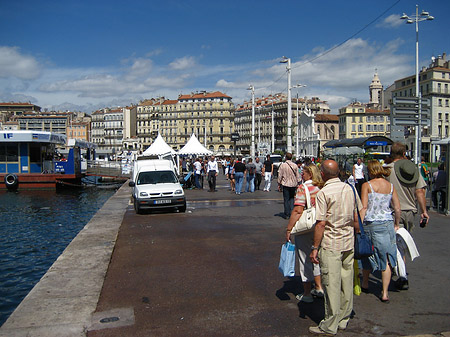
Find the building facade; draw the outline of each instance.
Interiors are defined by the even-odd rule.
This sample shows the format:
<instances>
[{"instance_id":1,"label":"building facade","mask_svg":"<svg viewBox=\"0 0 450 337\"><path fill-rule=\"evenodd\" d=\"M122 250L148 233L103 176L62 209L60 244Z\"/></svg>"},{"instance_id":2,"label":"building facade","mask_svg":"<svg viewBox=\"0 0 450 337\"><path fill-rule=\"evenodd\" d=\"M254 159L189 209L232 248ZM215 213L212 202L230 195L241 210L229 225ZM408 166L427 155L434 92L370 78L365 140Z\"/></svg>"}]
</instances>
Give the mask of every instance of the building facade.
<instances>
[{"instance_id":1,"label":"building facade","mask_svg":"<svg viewBox=\"0 0 450 337\"><path fill-rule=\"evenodd\" d=\"M8 121L13 116L20 116L26 113L36 113L36 114L41 112L41 107L30 103L17 103L12 102L8 103L0 103L0 122L4 123Z\"/></svg>"},{"instance_id":2,"label":"building facade","mask_svg":"<svg viewBox=\"0 0 450 337\"><path fill-rule=\"evenodd\" d=\"M430 116L429 125L422 127L422 132L420 136L422 144L421 154L429 161L437 161L440 157L440 153L430 144L434 140L450 137L450 63L447 59L446 52L442 55L432 59L430 65L421 69L419 75L419 91L423 99L428 99L430 102ZM392 93L392 97L415 97L416 89L416 74L395 81ZM415 153L415 129L413 125L405 129L406 141L409 150Z\"/></svg>"},{"instance_id":3,"label":"building facade","mask_svg":"<svg viewBox=\"0 0 450 337\"><path fill-rule=\"evenodd\" d=\"M179 95L178 100L169 100L163 97L142 101L136 107L137 136L143 151L150 146L159 133L174 150L179 150L186 144L192 134L195 133L200 142L216 153L220 154L229 152L233 150L233 143L230 138L234 128L234 106L232 98L220 92L208 92L204 91L185 95Z\"/></svg>"},{"instance_id":4,"label":"building facade","mask_svg":"<svg viewBox=\"0 0 450 337\"><path fill-rule=\"evenodd\" d=\"M255 98L255 148L258 155L270 152L280 151L285 152L287 149L287 114L288 104L287 96L283 94L278 94L265 97ZM293 151L296 156L312 156L316 157L318 154L320 141L314 122L316 114L330 114L330 109L326 101L323 101L316 97L310 99L304 98L292 98L292 133ZM240 139L237 144L239 149L242 154L250 154L252 127L252 101L247 101L237 107L235 115L235 130L240 134Z\"/></svg>"},{"instance_id":5,"label":"building facade","mask_svg":"<svg viewBox=\"0 0 450 337\"><path fill-rule=\"evenodd\" d=\"M382 84L376 71L369 87L369 103L363 103L354 101L348 105L339 109L339 139L356 138L376 136L390 136L390 110L383 107L384 103L384 93Z\"/></svg>"},{"instance_id":6,"label":"building facade","mask_svg":"<svg viewBox=\"0 0 450 337\"><path fill-rule=\"evenodd\" d=\"M67 128L72 120L73 118L73 114L69 112L49 112L31 113L27 112L10 118L14 120L18 122L20 130L26 130L45 131L57 133L66 135Z\"/></svg>"}]
</instances>

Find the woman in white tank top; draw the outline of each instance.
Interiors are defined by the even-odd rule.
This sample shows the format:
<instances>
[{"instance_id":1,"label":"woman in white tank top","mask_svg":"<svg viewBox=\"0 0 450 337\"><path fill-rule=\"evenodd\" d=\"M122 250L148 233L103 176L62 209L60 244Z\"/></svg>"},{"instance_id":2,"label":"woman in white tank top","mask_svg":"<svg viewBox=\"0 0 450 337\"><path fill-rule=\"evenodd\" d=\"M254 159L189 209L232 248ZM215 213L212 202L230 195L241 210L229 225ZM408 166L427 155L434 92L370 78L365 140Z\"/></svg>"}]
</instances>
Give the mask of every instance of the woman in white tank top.
<instances>
[{"instance_id":1,"label":"woman in white tank top","mask_svg":"<svg viewBox=\"0 0 450 337\"><path fill-rule=\"evenodd\" d=\"M361 213L365 233L371 238L374 246L374 254L369 258L362 259L363 269L363 281L361 287L364 292L369 292L369 276L371 271L381 270L382 278L382 291L379 297L382 302L389 303L388 289L391 278L391 268L396 267L396 241L395 232L398 228L401 210L399 200L397 194L393 185L383 178L390 175L390 169L385 168L376 160L371 160L368 164L368 171L369 175L372 180L363 184L361 192L361 199L363 206ZM394 211L394 217L392 213L392 208Z\"/></svg>"}]
</instances>

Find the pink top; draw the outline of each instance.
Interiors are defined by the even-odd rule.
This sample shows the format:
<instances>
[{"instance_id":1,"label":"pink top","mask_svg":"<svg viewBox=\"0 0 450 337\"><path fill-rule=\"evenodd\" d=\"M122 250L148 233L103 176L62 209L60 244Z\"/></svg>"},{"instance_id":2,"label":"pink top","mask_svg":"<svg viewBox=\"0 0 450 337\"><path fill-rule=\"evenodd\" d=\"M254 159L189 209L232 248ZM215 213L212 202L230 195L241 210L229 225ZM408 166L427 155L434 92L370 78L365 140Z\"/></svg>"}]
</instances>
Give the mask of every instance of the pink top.
<instances>
[{"instance_id":1,"label":"pink top","mask_svg":"<svg viewBox=\"0 0 450 337\"><path fill-rule=\"evenodd\" d=\"M297 206L306 206L305 186L307 186L310 193L310 195L311 203L313 207L315 206L316 196L316 194L320 191L319 187L313 185L311 180L309 180L298 186L295 198L294 205ZM311 205L308 205L308 208L312 206Z\"/></svg>"}]
</instances>

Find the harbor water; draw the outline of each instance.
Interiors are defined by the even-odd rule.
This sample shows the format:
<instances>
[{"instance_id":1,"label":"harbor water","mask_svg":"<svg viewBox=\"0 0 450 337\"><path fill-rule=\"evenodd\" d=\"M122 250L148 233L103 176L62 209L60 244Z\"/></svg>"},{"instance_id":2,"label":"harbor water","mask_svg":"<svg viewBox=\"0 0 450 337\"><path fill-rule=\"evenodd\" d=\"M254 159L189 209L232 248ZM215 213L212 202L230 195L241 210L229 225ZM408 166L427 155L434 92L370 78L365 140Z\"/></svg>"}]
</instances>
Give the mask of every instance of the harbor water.
<instances>
[{"instance_id":1,"label":"harbor water","mask_svg":"<svg viewBox=\"0 0 450 337\"><path fill-rule=\"evenodd\" d=\"M111 196L115 193L115 189L105 189L92 187L81 189L66 189L56 190L7 192L0 191L0 327L33 287L40 279L72 240Z\"/></svg>"}]
</instances>

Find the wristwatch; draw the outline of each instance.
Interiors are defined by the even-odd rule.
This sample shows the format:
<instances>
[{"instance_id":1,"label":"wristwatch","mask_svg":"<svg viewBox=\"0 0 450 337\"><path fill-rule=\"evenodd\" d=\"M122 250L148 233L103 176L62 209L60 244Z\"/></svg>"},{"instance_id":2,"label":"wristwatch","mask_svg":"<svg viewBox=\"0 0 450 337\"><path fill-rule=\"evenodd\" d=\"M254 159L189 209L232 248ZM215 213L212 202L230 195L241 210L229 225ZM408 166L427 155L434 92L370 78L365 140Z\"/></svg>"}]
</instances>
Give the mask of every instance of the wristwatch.
<instances>
[{"instance_id":1,"label":"wristwatch","mask_svg":"<svg viewBox=\"0 0 450 337\"><path fill-rule=\"evenodd\" d=\"M311 250L318 250L318 247L312 246L311 245Z\"/></svg>"}]
</instances>

